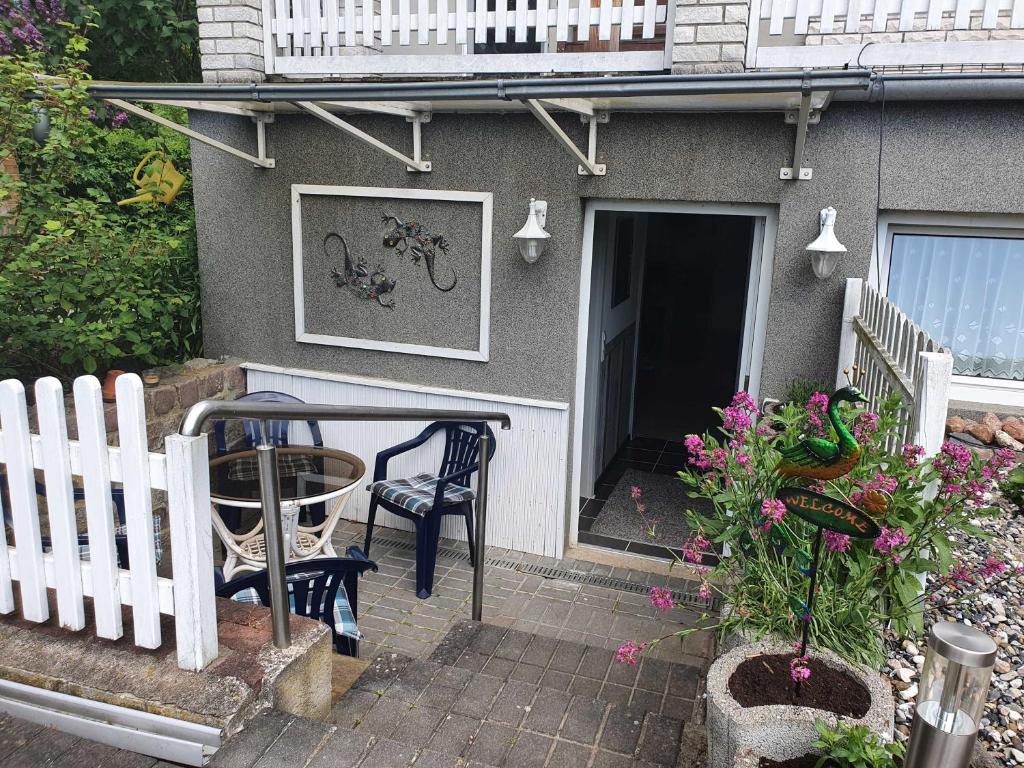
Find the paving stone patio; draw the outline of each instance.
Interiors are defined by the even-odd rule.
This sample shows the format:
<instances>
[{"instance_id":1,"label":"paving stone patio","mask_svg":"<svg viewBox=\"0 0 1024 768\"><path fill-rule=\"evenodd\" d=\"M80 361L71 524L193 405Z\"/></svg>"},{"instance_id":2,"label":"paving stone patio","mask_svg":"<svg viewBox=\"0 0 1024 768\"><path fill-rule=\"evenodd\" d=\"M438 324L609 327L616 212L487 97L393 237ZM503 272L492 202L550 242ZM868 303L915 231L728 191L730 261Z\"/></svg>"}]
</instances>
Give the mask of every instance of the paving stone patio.
<instances>
[{"instance_id":1,"label":"paving stone patio","mask_svg":"<svg viewBox=\"0 0 1024 768\"><path fill-rule=\"evenodd\" d=\"M675 768L691 764L694 750L680 747L701 723L703 681L712 642L706 631L663 642L636 667L615 663L613 650L627 640L647 640L668 635L697 621L699 611L683 605L664 615L649 606L645 588L659 585L690 592L693 583L636 568L614 567L576 559L558 561L490 547L486 557L502 563L485 568L484 624L470 622L472 573L463 542L442 540L432 598L419 601L413 592L415 560L408 533L379 528L371 554L380 569L360 580L359 622L364 634L360 656L374 660L353 686L336 701L328 723L299 718L272 710L259 715L215 755L211 768ZM116 768L167 768L169 764L78 739L0 716L0 765L13 767L101 765ZM518 567L529 564L627 580L641 586L638 592L524 573ZM335 536L336 548L362 543L363 525L343 522Z\"/></svg>"},{"instance_id":2,"label":"paving stone patio","mask_svg":"<svg viewBox=\"0 0 1024 768\"><path fill-rule=\"evenodd\" d=\"M488 566L485 570L484 622L612 650L629 640L640 641L666 636L693 624L700 614L691 607L678 607L664 614L651 607L646 592L633 592L546 578L505 567ZM446 552L465 553L466 542L441 539L433 594L428 600L419 600L414 593L415 552L404 547L412 540L412 533L378 527L370 553L380 571L366 574L359 586L359 625L365 636L360 653L370 659L381 649L424 659L457 622L471 617L472 570L468 561L446 557ZM660 586L682 591L692 590L692 581L625 567L614 567L579 559L556 560L500 548L488 548L487 557L513 563L544 565L577 572L624 579L645 587ZM695 633L683 640L667 640L652 651L655 658L700 666L707 661L711 640L710 633ZM362 546L365 527L360 523L343 522L333 538L338 552L350 544ZM400 542L402 547L389 546L389 542Z\"/></svg>"}]
</instances>

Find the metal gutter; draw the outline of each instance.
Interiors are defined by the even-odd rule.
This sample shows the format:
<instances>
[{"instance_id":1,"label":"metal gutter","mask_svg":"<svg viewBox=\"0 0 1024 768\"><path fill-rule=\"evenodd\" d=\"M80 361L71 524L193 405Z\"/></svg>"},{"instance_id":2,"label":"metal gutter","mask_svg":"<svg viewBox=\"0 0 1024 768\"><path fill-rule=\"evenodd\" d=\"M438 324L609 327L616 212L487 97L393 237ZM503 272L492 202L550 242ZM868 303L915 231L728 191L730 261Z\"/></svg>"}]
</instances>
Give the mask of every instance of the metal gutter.
<instances>
[{"instance_id":1,"label":"metal gutter","mask_svg":"<svg viewBox=\"0 0 1024 768\"><path fill-rule=\"evenodd\" d=\"M367 83L358 82L217 84L132 84L98 83L88 87L90 94L99 99L154 100L254 101L271 102L343 100L352 101L517 100L555 98L600 98L642 96L704 95L799 92L804 91L858 91L867 93L875 77L869 70L828 70L797 72L760 72L698 75L655 75L577 78L551 78Z\"/></svg>"},{"instance_id":2,"label":"metal gutter","mask_svg":"<svg viewBox=\"0 0 1024 768\"><path fill-rule=\"evenodd\" d=\"M906 74L902 73L877 75L867 93L842 92L835 95L835 100L879 102L883 100L890 101L1001 100L1024 100L1024 73L920 73Z\"/></svg>"}]
</instances>

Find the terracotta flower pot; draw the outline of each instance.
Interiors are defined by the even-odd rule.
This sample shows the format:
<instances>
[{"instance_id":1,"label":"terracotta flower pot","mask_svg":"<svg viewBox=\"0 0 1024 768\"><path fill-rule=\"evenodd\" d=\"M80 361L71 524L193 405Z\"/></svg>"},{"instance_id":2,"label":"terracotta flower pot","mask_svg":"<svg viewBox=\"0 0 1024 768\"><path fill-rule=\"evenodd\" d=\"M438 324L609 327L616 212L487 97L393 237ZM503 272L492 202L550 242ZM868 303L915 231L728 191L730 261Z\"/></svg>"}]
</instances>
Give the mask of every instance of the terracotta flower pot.
<instances>
[{"instance_id":1,"label":"terracotta flower pot","mask_svg":"<svg viewBox=\"0 0 1024 768\"><path fill-rule=\"evenodd\" d=\"M115 384L118 377L125 373L125 370L116 369L112 369L107 371L105 379L102 388L102 398L104 402L111 403L115 402L116 398L115 393Z\"/></svg>"}]
</instances>

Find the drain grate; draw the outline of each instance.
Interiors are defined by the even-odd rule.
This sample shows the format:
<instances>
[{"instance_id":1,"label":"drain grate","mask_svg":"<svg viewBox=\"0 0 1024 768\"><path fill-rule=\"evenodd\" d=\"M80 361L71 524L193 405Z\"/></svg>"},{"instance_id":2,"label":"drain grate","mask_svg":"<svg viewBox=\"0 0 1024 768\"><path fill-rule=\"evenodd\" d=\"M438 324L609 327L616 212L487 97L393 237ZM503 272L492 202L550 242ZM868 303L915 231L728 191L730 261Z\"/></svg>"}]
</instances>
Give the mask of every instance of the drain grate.
<instances>
[{"instance_id":1,"label":"drain grate","mask_svg":"<svg viewBox=\"0 0 1024 768\"><path fill-rule=\"evenodd\" d=\"M625 579L521 562L517 560L500 558L487 558L484 563L490 567L503 568L541 577L546 579L572 582L638 594L647 593L650 589L650 585ZM709 600L701 598L697 593L699 586L695 581L693 585L681 590L672 590L671 595L675 603L696 607L702 610L718 610L718 600L715 596ZM415 551L415 542L407 540L398 540L381 537L374 540L374 544L396 550ZM437 554L439 558L468 562L469 558L468 551L439 548Z\"/></svg>"},{"instance_id":2,"label":"drain grate","mask_svg":"<svg viewBox=\"0 0 1024 768\"><path fill-rule=\"evenodd\" d=\"M651 589L650 585L625 579L551 567L521 563L516 566L517 571L540 576L547 579L567 581L634 593L646 593ZM698 586L695 582L693 587L671 591L672 598L676 603L712 610L717 608L717 599L706 600L697 595Z\"/></svg>"}]
</instances>

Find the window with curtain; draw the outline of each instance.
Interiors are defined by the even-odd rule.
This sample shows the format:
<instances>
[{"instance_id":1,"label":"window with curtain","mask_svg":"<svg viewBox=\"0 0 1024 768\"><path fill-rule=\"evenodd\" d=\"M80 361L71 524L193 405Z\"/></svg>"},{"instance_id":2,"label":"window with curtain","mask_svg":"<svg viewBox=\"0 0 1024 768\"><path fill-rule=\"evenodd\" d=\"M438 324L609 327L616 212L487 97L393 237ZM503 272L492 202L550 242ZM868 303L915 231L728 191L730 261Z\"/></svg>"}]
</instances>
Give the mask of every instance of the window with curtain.
<instances>
[{"instance_id":1,"label":"window with curtain","mask_svg":"<svg viewBox=\"0 0 1024 768\"><path fill-rule=\"evenodd\" d=\"M954 354L954 374L1018 381L1024 380L1024 237L924 234L895 232L892 237L888 289L888 297L921 327Z\"/></svg>"}]
</instances>

